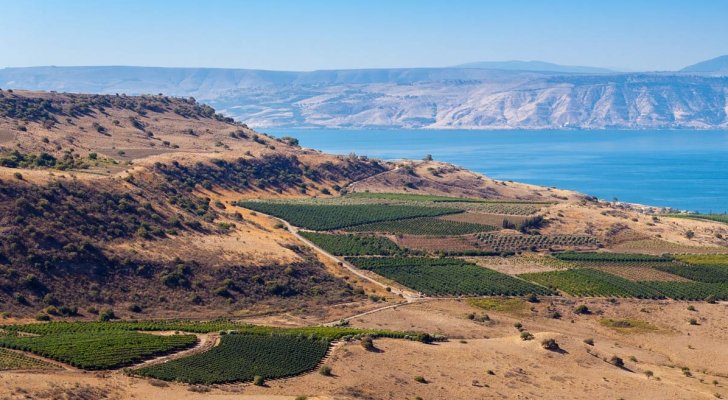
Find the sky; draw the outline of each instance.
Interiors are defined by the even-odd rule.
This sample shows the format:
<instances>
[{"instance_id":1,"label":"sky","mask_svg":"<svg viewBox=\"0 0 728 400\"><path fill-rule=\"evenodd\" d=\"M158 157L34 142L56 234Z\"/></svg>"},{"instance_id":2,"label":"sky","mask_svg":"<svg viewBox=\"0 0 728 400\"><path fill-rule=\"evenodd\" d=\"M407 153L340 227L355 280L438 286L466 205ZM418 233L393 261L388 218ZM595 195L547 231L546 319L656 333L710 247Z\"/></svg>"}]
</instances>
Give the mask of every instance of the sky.
<instances>
[{"instance_id":1,"label":"sky","mask_svg":"<svg viewBox=\"0 0 728 400\"><path fill-rule=\"evenodd\" d=\"M714 0L605 0L601 1L569 0L503 0L499 1L439 0L266 0L262 1L224 0L131 0L115 1L93 0L0 0L0 67L106 65L243 68L305 71L309 70L392 67L438 67L478 61L539 60L562 64L604 67L626 71L671 70L728 53L728 1Z\"/></svg>"}]
</instances>

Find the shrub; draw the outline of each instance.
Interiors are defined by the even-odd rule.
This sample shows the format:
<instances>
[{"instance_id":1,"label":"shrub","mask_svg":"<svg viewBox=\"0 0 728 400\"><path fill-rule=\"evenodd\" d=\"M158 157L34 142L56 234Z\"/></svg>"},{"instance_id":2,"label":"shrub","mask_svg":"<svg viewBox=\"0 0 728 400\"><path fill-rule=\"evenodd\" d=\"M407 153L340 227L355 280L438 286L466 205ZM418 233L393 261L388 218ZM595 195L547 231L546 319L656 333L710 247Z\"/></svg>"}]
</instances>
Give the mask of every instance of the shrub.
<instances>
[{"instance_id":1,"label":"shrub","mask_svg":"<svg viewBox=\"0 0 728 400\"><path fill-rule=\"evenodd\" d=\"M698 321L696 320L698 319L692 318L689 320L689 324L692 325L699 325Z\"/></svg>"},{"instance_id":2,"label":"shrub","mask_svg":"<svg viewBox=\"0 0 728 400\"><path fill-rule=\"evenodd\" d=\"M544 349L551 351L558 351L560 348L557 342L553 338L549 338L542 341L541 344Z\"/></svg>"},{"instance_id":3,"label":"shrub","mask_svg":"<svg viewBox=\"0 0 728 400\"><path fill-rule=\"evenodd\" d=\"M265 380L262 376L258 375L256 375L253 380L253 384L257 386L264 386L265 384Z\"/></svg>"},{"instance_id":4,"label":"shrub","mask_svg":"<svg viewBox=\"0 0 728 400\"><path fill-rule=\"evenodd\" d=\"M624 368L625 365L623 359L615 355L611 357L611 358L609 361L611 364L619 368Z\"/></svg>"},{"instance_id":5,"label":"shrub","mask_svg":"<svg viewBox=\"0 0 728 400\"><path fill-rule=\"evenodd\" d=\"M594 346L594 342L593 338L588 338L583 340L584 343L590 346Z\"/></svg>"},{"instance_id":6,"label":"shrub","mask_svg":"<svg viewBox=\"0 0 728 400\"><path fill-rule=\"evenodd\" d=\"M99 320L102 321L109 321L117 318L112 308L105 308L100 311L99 316Z\"/></svg>"},{"instance_id":7,"label":"shrub","mask_svg":"<svg viewBox=\"0 0 728 400\"><path fill-rule=\"evenodd\" d=\"M327 366L328 365L324 365L320 367L319 372L321 375L329 377L330 376L332 376L332 371L331 367Z\"/></svg>"},{"instance_id":8,"label":"shrub","mask_svg":"<svg viewBox=\"0 0 728 400\"><path fill-rule=\"evenodd\" d=\"M13 174L15 178L19 180L23 180L23 175L21 173L17 172L16 172Z\"/></svg>"},{"instance_id":9,"label":"shrub","mask_svg":"<svg viewBox=\"0 0 728 400\"><path fill-rule=\"evenodd\" d=\"M372 339L370 336L366 336L361 339L361 345L365 350L370 351L374 351L375 347Z\"/></svg>"},{"instance_id":10,"label":"shrub","mask_svg":"<svg viewBox=\"0 0 728 400\"><path fill-rule=\"evenodd\" d=\"M645 370L644 373L648 379L654 376L654 375L653 371L649 370Z\"/></svg>"},{"instance_id":11,"label":"shrub","mask_svg":"<svg viewBox=\"0 0 728 400\"><path fill-rule=\"evenodd\" d=\"M577 307L576 307L574 311L577 314L586 315L591 314L591 310L585 305L581 305Z\"/></svg>"},{"instance_id":12,"label":"shrub","mask_svg":"<svg viewBox=\"0 0 728 400\"><path fill-rule=\"evenodd\" d=\"M528 341L534 339L534 336L530 333L526 331L522 331L524 332L521 332L520 336L523 341Z\"/></svg>"},{"instance_id":13,"label":"shrub","mask_svg":"<svg viewBox=\"0 0 728 400\"><path fill-rule=\"evenodd\" d=\"M427 380L422 376L418 376L420 375L416 376L415 375L414 379L416 382L426 384L427 382Z\"/></svg>"}]
</instances>

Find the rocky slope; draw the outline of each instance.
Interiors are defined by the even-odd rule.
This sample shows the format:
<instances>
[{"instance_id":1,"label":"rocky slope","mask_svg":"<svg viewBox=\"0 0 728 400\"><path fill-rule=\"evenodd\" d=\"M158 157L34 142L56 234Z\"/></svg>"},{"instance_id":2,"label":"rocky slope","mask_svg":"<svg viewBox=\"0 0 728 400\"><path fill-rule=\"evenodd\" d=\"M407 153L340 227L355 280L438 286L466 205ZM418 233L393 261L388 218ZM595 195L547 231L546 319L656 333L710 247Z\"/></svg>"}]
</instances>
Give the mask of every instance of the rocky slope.
<instances>
[{"instance_id":1,"label":"rocky slope","mask_svg":"<svg viewBox=\"0 0 728 400\"><path fill-rule=\"evenodd\" d=\"M728 78L719 72L688 68L685 72L665 73L579 73L570 72L506 70L462 67L444 68L388 69L295 72L195 68L90 67L36 67L0 69L0 87L103 93L160 93L179 96L194 96L228 115L255 127L378 127L401 128L522 129L576 128L581 129L640 129L663 128L720 129L728 127Z\"/></svg>"}]
</instances>

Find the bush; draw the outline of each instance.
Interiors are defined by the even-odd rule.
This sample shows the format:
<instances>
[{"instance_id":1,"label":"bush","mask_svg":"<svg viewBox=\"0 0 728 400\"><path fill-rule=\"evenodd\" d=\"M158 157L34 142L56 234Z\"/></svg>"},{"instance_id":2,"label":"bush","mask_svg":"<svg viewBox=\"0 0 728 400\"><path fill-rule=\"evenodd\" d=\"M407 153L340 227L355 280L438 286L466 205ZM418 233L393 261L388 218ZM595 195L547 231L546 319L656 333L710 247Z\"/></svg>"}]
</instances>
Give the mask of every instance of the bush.
<instances>
[{"instance_id":1,"label":"bush","mask_svg":"<svg viewBox=\"0 0 728 400\"><path fill-rule=\"evenodd\" d=\"M591 314L591 310L585 305L581 305L577 307L576 307L574 311L577 314L586 315Z\"/></svg>"},{"instance_id":2,"label":"bush","mask_svg":"<svg viewBox=\"0 0 728 400\"><path fill-rule=\"evenodd\" d=\"M102 310L101 310L99 314L99 320L102 321L109 321L117 318L112 308L106 308Z\"/></svg>"},{"instance_id":3,"label":"bush","mask_svg":"<svg viewBox=\"0 0 728 400\"><path fill-rule=\"evenodd\" d=\"M542 341L541 344L544 349L552 351L558 351L560 348L557 342L553 338L549 338Z\"/></svg>"},{"instance_id":4,"label":"bush","mask_svg":"<svg viewBox=\"0 0 728 400\"><path fill-rule=\"evenodd\" d=\"M530 303L539 303L540 301L538 297L534 294L530 294L526 297L526 301L527 301Z\"/></svg>"},{"instance_id":5,"label":"bush","mask_svg":"<svg viewBox=\"0 0 728 400\"><path fill-rule=\"evenodd\" d=\"M590 346L594 346L594 342L593 338L588 338L583 340L584 343Z\"/></svg>"},{"instance_id":6,"label":"bush","mask_svg":"<svg viewBox=\"0 0 728 400\"><path fill-rule=\"evenodd\" d=\"M361 339L361 345L365 350L370 351L374 351L375 349L374 342L373 344L373 340L370 336L366 336Z\"/></svg>"},{"instance_id":7,"label":"bush","mask_svg":"<svg viewBox=\"0 0 728 400\"><path fill-rule=\"evenodd\" d=\"M422 376L418 376L420 375L416 376L415 375L414 379L416 382L426 384L428 381Z\"/></svg>"},{"instance_id":8,"label":"bush","mask_svg":"<svg viewBox=\"0 0 728 400\"><path fill-rule=\"evenodd\" d=\"M328 365L324 365L320 367L319 372L321 375L329 377L333 375L331 367L327 366Z\"/></svg>"},{"instance_id":9,"label":"bush","mask_svg":"<svg viewBox=\"0 0 728 400\"><path fill-rule=\"evenodd\" d=\"M530 333L526 331L522 331L524 332L521 332L520 336L523 341L528 341L534 339L534 336Z\"/></svg>"},{"instance_id":10,"label":"bush","mask_svg":"<svg viewBox=\"0 0 728 400\"><path fill-rule=\"evenodd\" d=\"M623 359L615 355L611 357L611 358L609 361L611 364L619 368L624 368L625 365Z\"/></svg>"},{"instance_id":11,"label":"bush","mask_svg":"<svg viewBox=\"0 0 728 400\"><path fill-rule=\"evenodd\" d=\"M256 375L253 380L253 384L257 386L264 386L265 384L265 380L262 376L258 375Z\"/></svg>"}]
</instances>

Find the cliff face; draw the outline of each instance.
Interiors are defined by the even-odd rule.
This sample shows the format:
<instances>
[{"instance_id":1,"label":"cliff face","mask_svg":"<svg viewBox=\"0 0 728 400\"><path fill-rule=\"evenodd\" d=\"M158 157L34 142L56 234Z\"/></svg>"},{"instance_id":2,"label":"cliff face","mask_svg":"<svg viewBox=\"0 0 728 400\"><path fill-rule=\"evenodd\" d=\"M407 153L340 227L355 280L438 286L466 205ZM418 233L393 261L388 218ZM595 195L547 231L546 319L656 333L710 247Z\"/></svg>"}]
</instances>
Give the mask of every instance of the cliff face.
<instances>
[{"instance_id":1,"label":"cliff face","mask_svg":"<svg viewBox=\"0 0 728 400\"><path fill-rule=\"evenodd\" d=\"M162 93L181 96L195 96L226 114L255 127L381 127L406 128L517 129L579 128L588 129L615 128L632 129L668 128L721 129L728 127L728 77L693 73L584 74L553 72L493 70L469 68L392 69L302 72L280 72L245 70L112 67L71 67L63 68L0 69L0 87L105 93Z\"/></svg>"}]
</instances>

